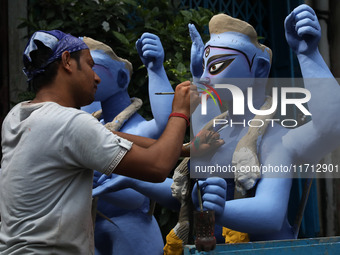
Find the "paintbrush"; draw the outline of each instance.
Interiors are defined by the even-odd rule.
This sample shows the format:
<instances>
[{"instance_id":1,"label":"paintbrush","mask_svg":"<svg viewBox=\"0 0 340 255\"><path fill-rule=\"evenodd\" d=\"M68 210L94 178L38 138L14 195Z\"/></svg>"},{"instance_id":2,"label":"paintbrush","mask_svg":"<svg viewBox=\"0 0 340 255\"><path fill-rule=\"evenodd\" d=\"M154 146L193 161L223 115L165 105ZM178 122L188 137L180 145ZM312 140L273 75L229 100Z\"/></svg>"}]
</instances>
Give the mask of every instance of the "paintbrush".
<instances>
[{"instance_id":1,"label":"paintbrush","mask_svg":"<svg viewBox=\"0 0 340 255\"><path fill-rule=\"evenodd\" d=\"M156 92L155 95L171 95L175 94L175 92ZM198 91L198 93L202 93L205 91Z\"/></svg>"},{"instance_id":2,"label":"paintbrush","mask_svg":"<svg viewBox=\"0 0 340 255\"><path fill-rule=\"evenodd\" d=\"M155 95L171 95L175 94L175 92L156 92Z\"/></svg>"}]
</instances>

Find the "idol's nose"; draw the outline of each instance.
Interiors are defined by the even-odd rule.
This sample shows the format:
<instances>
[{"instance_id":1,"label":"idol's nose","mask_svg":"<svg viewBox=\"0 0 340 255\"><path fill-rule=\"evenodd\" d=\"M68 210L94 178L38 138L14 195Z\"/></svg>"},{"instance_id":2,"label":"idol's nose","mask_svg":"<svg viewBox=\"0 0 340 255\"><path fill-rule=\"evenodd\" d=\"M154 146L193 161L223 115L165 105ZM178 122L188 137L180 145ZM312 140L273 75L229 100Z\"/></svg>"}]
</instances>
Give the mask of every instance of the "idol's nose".
<instances>
[{"instance_id":1,"label":"idol's nose","mask_svg":"<svg viewBox=\"0 0 340 255\"><path fill-rule=\"evenodd\" d=\"M199 79L198 83L203 84L210 84L210 78L208 77L203 77Z\"/></svg>"}]
</instances>

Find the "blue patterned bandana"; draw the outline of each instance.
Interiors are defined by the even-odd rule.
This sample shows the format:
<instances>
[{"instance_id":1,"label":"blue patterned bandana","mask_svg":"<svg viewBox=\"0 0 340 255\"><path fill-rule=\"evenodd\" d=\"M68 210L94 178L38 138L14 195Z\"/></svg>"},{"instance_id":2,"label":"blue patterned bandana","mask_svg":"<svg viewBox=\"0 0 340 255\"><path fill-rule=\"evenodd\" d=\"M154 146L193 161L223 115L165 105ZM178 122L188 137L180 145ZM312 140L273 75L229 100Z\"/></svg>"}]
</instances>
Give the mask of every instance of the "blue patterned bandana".
<instances>
[{"instance_id":1,"label":"blue patterned bandana","mask_svg":"<svg viewBox=\"0 0 340 255\"><path fill-rule=\"evenodd\" d=\"M61 58L62 53L65 51L69 51L70 53L86 49L89 47L80 39L69 34L66 34L61 31L57 30L50 31L38 31L33 34L28 42L23 55L23 60L24 66L23 71L27 77L29 82L37 75L44 72L46 66L56 60Z\"/></svg>"}]
</instances>

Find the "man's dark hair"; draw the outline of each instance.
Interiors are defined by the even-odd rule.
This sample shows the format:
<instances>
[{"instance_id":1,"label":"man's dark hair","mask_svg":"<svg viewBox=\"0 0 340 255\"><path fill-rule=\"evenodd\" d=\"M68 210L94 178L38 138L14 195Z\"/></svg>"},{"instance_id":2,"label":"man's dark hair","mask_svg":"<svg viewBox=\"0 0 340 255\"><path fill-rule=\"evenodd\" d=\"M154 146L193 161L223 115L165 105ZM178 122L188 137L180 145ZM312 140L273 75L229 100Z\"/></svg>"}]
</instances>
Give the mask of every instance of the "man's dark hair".
<instances>
[{"instance_id":1,"label":"man's dark hair","mask_svg":"<svg viewBox=\"0 0 340 255\"><path fill-rule=\"evenodd\" d=\"M45 71L39 74L32 79L29 83L29 88L35 93L39 91L41 87L52 82L53 82L56 77L58 70L59 65L62 59L58 59L45 67ZM80 59L81 51L78 51L70 53L70 57L76 60L78 70L81 70ZM40 58L37 53L36 56L32 55L32 59L35 63L39 64L40 60L39 61ZM44 59L43 54L38 54L43 57Z\"/></svg>"}]
</instances>

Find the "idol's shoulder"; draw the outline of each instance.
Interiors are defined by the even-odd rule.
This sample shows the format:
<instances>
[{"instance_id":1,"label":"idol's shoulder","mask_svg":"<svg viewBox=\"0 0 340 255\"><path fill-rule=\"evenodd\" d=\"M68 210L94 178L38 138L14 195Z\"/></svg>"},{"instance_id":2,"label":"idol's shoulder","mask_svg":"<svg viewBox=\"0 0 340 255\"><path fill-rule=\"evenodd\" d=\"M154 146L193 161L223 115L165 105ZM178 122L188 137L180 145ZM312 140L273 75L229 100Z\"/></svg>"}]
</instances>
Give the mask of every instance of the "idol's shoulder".
<instances>
[{"instance_id":1,"label":"idol's shoulder","mask_svg":"<svg viewBox=\"0 0 340 255\"><path fill-rule=\"evenodd\" d=\"M275 122L275 123L268 125L268 126L265 132L261 135L262 137L257 141L259 142L262 149L266 149L271 150L278 147L283 147L283 141L285 136L291 129L284 127L279 123Z\"/></svg>"}]
</instances>

